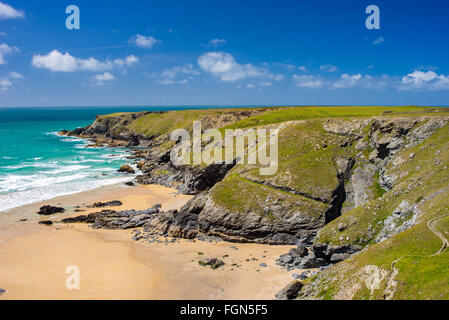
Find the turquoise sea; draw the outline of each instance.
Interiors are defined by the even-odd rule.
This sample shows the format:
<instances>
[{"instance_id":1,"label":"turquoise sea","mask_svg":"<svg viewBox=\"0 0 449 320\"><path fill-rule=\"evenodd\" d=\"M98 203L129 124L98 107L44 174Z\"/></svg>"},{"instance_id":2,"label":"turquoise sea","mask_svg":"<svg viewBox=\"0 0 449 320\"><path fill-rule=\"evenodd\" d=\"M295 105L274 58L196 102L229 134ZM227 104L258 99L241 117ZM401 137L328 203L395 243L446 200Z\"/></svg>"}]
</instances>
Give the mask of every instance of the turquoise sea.
<instances>
[{"instance_id":1,"label":"turquoise sea","mask_svg":"<svg viewBox=\"0 0 449 320\"><path fill-rule=\"evenodd\" d=\"M107 185L130 181L132 177L118 174L117 170L122 164L127 162L126 157L129 151L124 148L86 148L90 142L76 138L59 136L57 132L64 129L72 130L78 127L83 127L93 122L96 115L118 112L176 110L200 108L206 107L185 107L100 107L0 108L0 212L24 205L51 199L60 196L77 193Z\"/></svg>"},{"instance_id":2,"label":"turquoise sea","mask_svg":"<svg viewBox=\"0 0 449 320\"><path fill-rule=\"evenodd\" d=\"M126 162L127 150L123 148L86 148L88 141L76 138L59 136L57 132L63 129L72 129L85 126L94 121L96 115L122 111L167 110L167 108L130 107L96 108L82 107L78 108L0 108L0 212L24 205L54 198L59 196L77 193L107 185L129 181L132 177L118 174L117 169ZM171 109L187 109L180 107Z\"/></svg>"}]
</instances>

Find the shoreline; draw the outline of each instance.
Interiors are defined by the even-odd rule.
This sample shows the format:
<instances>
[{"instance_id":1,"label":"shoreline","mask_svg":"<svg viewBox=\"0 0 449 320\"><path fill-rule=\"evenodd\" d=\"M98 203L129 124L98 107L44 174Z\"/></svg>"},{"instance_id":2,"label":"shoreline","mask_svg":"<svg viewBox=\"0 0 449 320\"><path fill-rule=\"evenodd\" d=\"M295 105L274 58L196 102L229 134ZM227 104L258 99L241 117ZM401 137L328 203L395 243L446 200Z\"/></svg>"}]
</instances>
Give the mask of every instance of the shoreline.
<instances>
[{"instance_id":1,"label":"shoreline","mask_svg":"<svg viewBox=\"0 0 449 320\"><path fill-rule=\"evenodd\" d=\"M276 292L282 289L286 283L293 280L292 275L295 271L288 272L275 264L275 260L294 246L273 246L258 244L239 244L222 241L214 242L168 238L165 242L132 241L133 229L117 230L91 229L87 224L55 224L51 226L38 225L38 221L45 220L58 221L67 217L86 214L104 209L123 210L133 209L142 210L161 203L163 210L178 209L192 197L178 194L176 190L156 185L138 186L113 185L82 193L56 198L44 204L61 205L67 209L65 213L42 217L35 214L42 203L24 206L8 211L8 218L1 214L3 231L0 235L0 288L7 290L0 299L159 299L192 300L215 299L273 299ZM68 290L64 284L68 275L64 272L69 265L79 265L81 275L80 290ZM198 265L198 261L207 258L219 258L226 264L216 270ZM83 205L120 199L122 206L107 208L87 208ZM26 222L19 222L19 216L28 218ZM81 206L82 212L74 212L76 206Z\"/></svg>"}]
</instances>

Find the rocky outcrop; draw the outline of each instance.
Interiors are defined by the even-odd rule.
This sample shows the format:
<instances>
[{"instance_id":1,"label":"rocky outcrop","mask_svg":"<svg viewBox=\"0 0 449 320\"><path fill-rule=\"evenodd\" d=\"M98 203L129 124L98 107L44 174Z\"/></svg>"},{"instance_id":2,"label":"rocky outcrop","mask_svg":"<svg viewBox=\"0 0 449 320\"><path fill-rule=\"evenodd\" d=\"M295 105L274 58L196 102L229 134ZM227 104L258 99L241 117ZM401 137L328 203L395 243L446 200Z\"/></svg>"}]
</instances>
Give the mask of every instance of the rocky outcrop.
<instances>
[{"instance_id":1,"label":"rocky outcrop","mask_svg":"<svg viewBox=\"0 0 449 320\"><path fill-rule=\"evenodd\" d=\"M292 300L297 298L299 293L303 286L303 285L300 281L296 280L288 284L288 285L275 295L276 299L279 300Z\"/></svg>"},{"instance_id":2,"label":"rocky outcrop","mask_svg":"<svg viewBox=\"0 0 449 320\"><path fill-rule=\"evenodd\" d=\"M39 211L36 213L39 215L51 215L64 212L65 210L64 208L51 206L47 205L42 207L41 207Z\"/></svg>"},{"instance_id":3,"label":"rocky outcrop","mask_svg":"<svg viewBox=\"0 0 449 320\"><path fill-rule=\"evenodd\" d=\"M419 213L418 204L410 204L407 200L403 200L393 212L393 214L385 219L383 229L379 233L375 239L375 242L380 242L389 238L394 235L404 231L411 227L414 224L415 220Z\"/></svg>"},{"instance_id":4,"label":"rocky outcrop","mask_svg":"<svg viewBox=\"0 0 449 320\"><path fill-rule=\"evenodd\" d=\"M138 176L137 181L141 184L158 184L177 189L181 193L194 195L209 189L224 178L226 174L235 164L213 164L205 167L199 166L175 166L169 162L164 162L160 161L155 164L153 163L150 167L146 164L144 175Z\"/></svg>"},{"instance_id":5,"label":"rocky outcrop","mask_svg":"<svg viewBox=\"0 0 449 320\"><path fill-rule=\"evenodd\" d=\"M207 259L199 260L198 263L200 266L209 266L214 270L226 264L224 262L216 258L209 258Z\"/></svg>"},{"instance_id":6,"label":"rocky outcrop","mask_svg":"<svg viewBox=\"0 0 449 320\"><path fill-rule=\"evenodd\" d=\"M119 168L118 172L122 173L135 174L135 170L129 165L125 164L126 165L123 165Z\"/></svg>"},{"instance_id":7,"label":"rocky outcrop","mask_svg":"<svg viewBox=\"0 0 449 320\"><path fill-rule=\"evenodd\" d=\"M155 214L159 213L160 204L152 208L145 210L140 211L130 210L123 211L117 212L111 210L107 210L100 213L96 216L95 221L92 226L94 228L101 229L99 228L108 229L127 229L141 227L150 220L154 218Z\"/></svg>"},{"instance_id":8,"label":"rocky outcrop","mask_svg":"<svg viewBox=\"0 0 449 320\"><path fill-rule=\"evenodd\" d=\"M110 207L117 206L121 206L124 204L120 201L118 200L111 200L113 201L102 202L98 202L93 204L89 206L86 207L90 208L99 208Z\"/></svg>"},{"instance_id":9,"label":"rocky outcrop","mask_svg":"<svg viewBox=\"0 0 449 320\"><path fill-rule=\"evenodd\" d=\"M200 231L198 221L198 216L204 208L206 203L207 195L202 193L191 200L178 211L174 210L166 211L161 212L144 225L144 231L159 235L167 235L173 237L177 237L189 239L192 239L199 235Z\"/></svg>"},{"instance_id":10,"label":"rocky outcrop","mask_svg":"<svg viewBox=\"0 0 449 320\"><path fill-rule=\"evenodd\" d=\"M293 212L281 206L270 207L272 214L278 218L273 220L268 217L263 217L256 213L249 212L244 214L234 213L222 208L214 203L206 192L190 200L180 211L161 212L144 226L145 231L161 235L191 239L200 235L207 235L216 236L231 242L248 242L272 244L295 244L301 239L306 242L312 238L315 233L324 222L324 217L320 220L312 220L308 215L304 215L299 212Z\"/></svg>"},{"instance_id":11,"label":"rocky outcrop","mask_svg":"<svg viewBox=\"0 0 449 320\"><path fill-rule=\"evenodd\" d=\"M46 221L39 221L39 222L38 224L50 226L51 225L53 225L53 222L48 220Z\"/></svg>"},{"instance_id":12,"label":"rocky outcrop","mask_svg":"<svg viewBox=\"0 0 449 320\"><path fill-rule=\"evenodd\" d=\"M369 162L365 161L359 161L357 167L355 168L347 181L346 188L346 199L344 207L342 209L343 212L345 212L360 206L364 204L373 199L374 196L371 189L375 182L375 176L378 169L375 165Z\"/></svg>"},{"instance_id":13,"label":"rocky outcrop","mask_svg":"<svg viewBox=\"0 0 449 320\"><path fill-rule=\"evenodd\" d=\"M326 244L316 243L314 245L308 248L302 247L291 249L288 253L283 255L277 260L277 264L281 266L287 270L317 268L328 266L328 265L337 263L346 259L363 248L356 245L347 245L331 246Z\"/></svg>"},{"instance_id":14,"label":"rocky outcrop","mask_svg":"<svg viewBox=\"0 0 449 320\"><path fill-rule=\"evenodd\" d=\"M61 223L65 223L69 224L74 223L92 223L92 227L96 229L124 229L137 228L141 227L155 217L160 211L160 205L156 205L150 209L137 211L135 210L116 211L112 210L106 210L89 214L66 218L61 220Z\"/></svg>"},{"instance_id":15,"label":"rocky outcrop","mask_svg":"<svg viewBox=\"0 0 449 320\"><path fill-rule=\"evenodd\" d=\"M301 238L304 242L311 238L316 230L324 223L324 219L310 219L310 216L303 214L291 207L285 207L271 203L266 203L275 219L262 216L256 212L250 212L242 213L230 211L216 204L210 197L207 201L204 208L198 216L198 227L201 232L211 235L219 236L225 240L232 242L248 242L272 244L296 244Z\"/></svg>"},{"instance_id":16,"label":"rocky outcrop","mask_svg":"<svg viewBox=\"0 0 449 320\"><path fill-rule=\"evenodd\" d=\"M74 217L65 218L61 220L61 223L68 223L66 224L75 223L94 223L98 215L102 213L105 214L106 211L102 211L103 212L97 212L86 215L82 215ZM109 212L111 213L116 211L111 210L107 210L107 212Z\"/></svg>"}]
</instances>

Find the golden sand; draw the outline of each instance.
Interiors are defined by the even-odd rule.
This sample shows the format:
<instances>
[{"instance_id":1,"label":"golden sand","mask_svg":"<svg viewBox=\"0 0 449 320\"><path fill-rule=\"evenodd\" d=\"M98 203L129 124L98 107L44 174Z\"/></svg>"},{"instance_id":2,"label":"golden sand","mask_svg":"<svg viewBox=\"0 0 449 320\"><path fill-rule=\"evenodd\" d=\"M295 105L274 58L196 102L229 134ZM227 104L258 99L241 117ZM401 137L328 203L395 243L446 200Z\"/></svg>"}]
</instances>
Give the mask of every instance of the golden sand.
<instances>
[{"instance_id":1,"label":"golden sand","mask_svg":"<svg viewBox=\"0 0 449 320\"><path fill-rule=\"evenodd\" d=\"M275 260L293 246L273 246L254 244L233 244L222 241L212 242L178 240L174 243L153 243L132 241L132 230L94 230L83 224L43 226L36 223L40 220L47 220L34 215L41 203L12 210L4 220L9 222L0 233L0 287L8 291L0 299L270 299L292 279L292 272L288 272L275 265ZM125 187L119 186L59 198L44 204L59 204L70 209L68 213L49 218L56 221L64 217L88 213L99 209L89 209L85 212L73 213L73 208L83 203L88 204L99 201L121 200L124 205L114 210L132 209L141 210L158 203L163 205L163 209L178 209L189 200L190 196L176 195L175 190L159 186ZM66 286L66 268L71 265L78 266L80 271L80 290L69 290ZM225 265L216 270L198 265L198 260L213 256L224 261ZM17 216L28 217L28 222L16 222ZM261 267L260 263L266 263L268 267Z\"/></svg>"}]
</instances>

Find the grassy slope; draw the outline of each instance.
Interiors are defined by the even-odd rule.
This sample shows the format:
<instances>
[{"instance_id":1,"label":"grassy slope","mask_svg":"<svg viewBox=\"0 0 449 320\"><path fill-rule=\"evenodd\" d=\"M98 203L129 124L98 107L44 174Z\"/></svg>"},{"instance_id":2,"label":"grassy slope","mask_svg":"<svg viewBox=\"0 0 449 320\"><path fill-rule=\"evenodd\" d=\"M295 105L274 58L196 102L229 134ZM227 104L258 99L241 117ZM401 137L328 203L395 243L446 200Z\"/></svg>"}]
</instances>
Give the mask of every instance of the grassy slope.
<instances>
[{"instance_id":1,"label":"grassy slope","mask_svg":"<svg viewBox=\"0 0 449 320\"><path fill-rule=\"evenodd\" d=\"M283 108L269 112L237 122L234 124L227 127L230 128L245 128L295 120L302 120L326 118L364 117L375 116L390 112L397 113L422 112L427 109L424 107L407 106L401 107L390 107L368 106L366 107L291 107Z\"/></svg>"},{"instance_id":2,"label":"grassy slope","mask_svg":"<svg viewBox=\"0 0 449 320\"><path fill-rule=\"evenodd\" d=\"M396 187L382 197L346 213L319 231L318 241L332 244L355 243L370 247L344 262L330 268L322 275L307 282L309 286L313 284L321 289L315 297L328 298L339 298L339 294L352 286L356 288L353 298L362 299L370 299L370 292L364 284L363 266L374 265L388 272L392 271L391 265L393 261L400 259L395 265L399 272L395 278L398 282L394 297L396 299L449 299L449 268L447 264L449 252L445 251L441 255L431 256L440 249L442 242L426 225L429 220L449 213L449 139L449 126L439 130L428 140L416 147L405 151L400 155L408 161L391 170L404 173ZM373 239L383 226L383 220L404 200L417 204L421 212L415 225L411 228L383 242L375 244ZM438 230L449 236L449 217L437 221L435 225ZM387 288L387 277L379 289L374 291L372 298L383 299ZM339 231L337 226L342 223L348 225L347 230ZM413 159L408 158L411 152L417 153ZM435 159L440 160L439 164L435 164Z\"/></svg>"},{"instance_id":3,"label":"grassy slope","mask_svg":"<svg viewBox=\"0 0 449 320\"><path fill-rule=\"evenodd\" d=\"M244 214L248 212L258 213L261 216L273 220L277 218L273 213L265 210L262 204L271 196L272 202L277 201L284 207L289 208L290 213L292 214L299 210L304 214L308 215L315 219L319 219L320 213L327 207L322 203L306 198L299 195L295 195L268 187L248 180L236 174L232 174L227 176L223 182L216 185L212 190L212 198L216 204L233 212ZM234 191L239 189L239 193Z\"/></svg>"},{"instance_id":4,"label":"grassy slope","mask_svg":"<svg viewBox=\"0 0 449 320\"><path fill-rule=\"evenodd\" d=\"M291 124L279 133L279 167L277 173L272 176L261 176L258 166L237 165L231 172L232 176L225 179L212 189L211 193L217 204L232 212L242 212L246 205L254 201L253 196L241 198L241 193L236 194L234 190L243 190L250 195L257 190L270 190L271 194L287 194L298 202L297 208L302 212L307 212L309 203L303 201L308 198L311 202L320 204L319 209L323 212L328 206L321 202L309 199L324 198L330 202L333 192L338 185L337 172L332 159L348 153L347 149L338 147L344 139L337 135L325 133L319 119ZM263 214L262 207L252 207L253 211ZM265 200L260 196L256 197L259 202ZM286 187L289 192L279 190Z\"/></svg>"}]
</instances>

